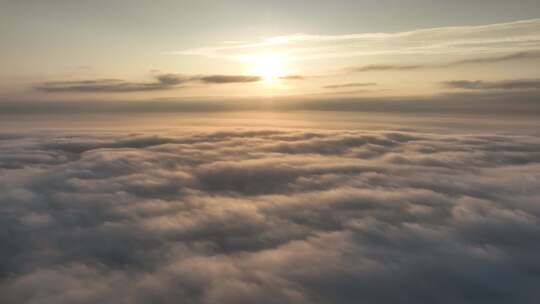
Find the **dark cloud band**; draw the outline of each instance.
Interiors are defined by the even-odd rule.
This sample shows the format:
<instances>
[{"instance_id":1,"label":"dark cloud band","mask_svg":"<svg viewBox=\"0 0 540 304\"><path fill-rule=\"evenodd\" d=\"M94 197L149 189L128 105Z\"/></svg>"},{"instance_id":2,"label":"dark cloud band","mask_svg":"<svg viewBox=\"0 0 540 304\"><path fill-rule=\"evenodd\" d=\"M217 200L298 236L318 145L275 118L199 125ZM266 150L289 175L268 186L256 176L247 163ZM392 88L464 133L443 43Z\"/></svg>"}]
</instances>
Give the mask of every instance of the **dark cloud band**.
<instances>
[{"instance_id":1,"label":"dark cloud band","mask_svg":"<svg viewBox=\"0 0 540 304\"><path fill-rule=\"evenodd\" d=\"M477 81L459 80L443 82L444 86L455 89L480 90L530 90L528 89L540 90L540 79L524 79L520 80L515 80L493 81Z\"/></svg>"},{"instance_id":2,"label":"dark cloud band","mask_svg":"<svg viewBox=\"0 0 540 304\"><path fill-rule=\"evenodd\" d=\"M375 86L378 84L376 83L371 82L369 83L350 83L340 84L330 85L323 87L326 89L336 89L349 88L362 87Z\"/></svg>"},{"instance_id":3,"label":"dark cloud band","mask_svg":"<svg viewBox=\"0 0 540 304\"><path fill-rule=\"evenodd\" d=\"M102 79L82 81L52 82L44 83L36 86L35 89L45 92L66 92L89 93L106 93L139 92L167 90L178 87L184 84L192 83L215 84L246 83L257 82L261 80L261 77L257 76L231 75L188 76L172 74L163 74L157 76L154 82L143 83L129 82L121 80L111 79Z\"/></svg>"}]
</instances>

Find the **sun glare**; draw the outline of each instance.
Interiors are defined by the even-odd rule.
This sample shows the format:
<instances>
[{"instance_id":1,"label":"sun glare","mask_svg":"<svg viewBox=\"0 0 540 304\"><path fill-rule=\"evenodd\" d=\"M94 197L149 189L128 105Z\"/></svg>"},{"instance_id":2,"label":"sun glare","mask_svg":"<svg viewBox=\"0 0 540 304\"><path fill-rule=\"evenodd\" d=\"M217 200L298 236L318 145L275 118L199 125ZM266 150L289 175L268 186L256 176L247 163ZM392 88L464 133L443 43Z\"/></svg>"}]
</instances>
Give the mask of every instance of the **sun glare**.
<instances>
[{"instance_id":1,"label":"sun glare","mask_svg":"<svg viewBox=\"0 0 540 304\"><path fill-rule=\"evenodd\" d=\"M262 55L257 55L250 58L254 65L253 66L252 73L261 77L264 79L265 83L272 83L278 81L281 77L285 76L285 67L284 60L283 56L275 54L260 54Z\"/></svg>"}]
</instances>

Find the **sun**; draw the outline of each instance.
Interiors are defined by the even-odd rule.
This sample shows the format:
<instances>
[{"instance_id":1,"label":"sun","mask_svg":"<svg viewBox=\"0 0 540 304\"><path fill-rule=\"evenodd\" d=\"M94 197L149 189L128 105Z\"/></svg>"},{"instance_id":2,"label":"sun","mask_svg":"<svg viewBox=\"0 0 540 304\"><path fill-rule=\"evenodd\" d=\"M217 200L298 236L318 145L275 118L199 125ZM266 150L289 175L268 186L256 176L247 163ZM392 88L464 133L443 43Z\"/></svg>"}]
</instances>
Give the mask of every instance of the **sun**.
<instances>
[{"instance_id":1,"label":"sun","mask_svg":"<svg viewBox=\"0 0 540 304\"><path fill-rule=\"evenodd\" d=\"M253 63L252 73L258 76L262 77L265 83L269 84L278 81L282 77L286 76L285 69L285 59L283 56L276 54L261 54L250 57L250 59Z\"/></svg>"}]
</instances>

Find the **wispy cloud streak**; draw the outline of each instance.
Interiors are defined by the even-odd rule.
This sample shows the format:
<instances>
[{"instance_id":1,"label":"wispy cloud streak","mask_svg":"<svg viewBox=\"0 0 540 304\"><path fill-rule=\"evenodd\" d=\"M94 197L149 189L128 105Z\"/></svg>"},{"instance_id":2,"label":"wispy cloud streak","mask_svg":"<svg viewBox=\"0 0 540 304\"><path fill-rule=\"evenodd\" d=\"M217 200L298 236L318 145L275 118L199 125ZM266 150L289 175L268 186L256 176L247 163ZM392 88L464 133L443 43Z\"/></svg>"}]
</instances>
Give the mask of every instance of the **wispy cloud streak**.
<instances>
[{"instance_id":1,"label":"wispy cloud streak","mask_svg":"<svg viewBox=\"0 0 540 304\"><path fill-rule=\"evenodd\" d=\"M480 90L513 90L536 89L540 89L540 79L520 79L518 80L489 81L480 81L458 80L443 82L444 86L455 89Z\"/></svg>"},{"instance_id":2,"label":"wispy cloud streak","mask_svg":"<svg viewBox=\"0 0 540 304\"><path fill-rule=\"evenodd\" d=\"M497 63L511 61L540 59L540 51L533 51L531 52L520 52L501 55L496 55L480 57L476 57L448 62L449 63L431 64L403 65L397 64L373 64L369 65L348 67L343 69L346 72L362 72L385 71L405 71L425 69L447 68L471 65L482 64Z\"/></svg>"},{"instance_id":3,"label":"wispy cloud streak","mask_svg":"<svg viewBox=\"0 0 540 304\"><path fill-rule=\"evenodd\" d=\"M507 52L528 52L540 49L540 19L531 19L512 22L477 26L463 26L443 27L393 33L368 33L337 35L317 35L301 34L273 37L260 41L235 45L215 46L177 51L172 53L182 55L194 55L239 60L254 53L264 52L269 49L278 53L285 53L290 60L303 60L340 57L348 57L370 55L399 54L445 54L476 55L480 53Z\"/></svg>"},{"instance_id":4,"label":"wispy cloud streak","mask_svg":"<svg viewBox=\"0 0 540 304\"><path fill-rule=\"evenodd\" d=\"M349 88L362 87L375 86L378 84L376 83L371 82L369 83L352 83L338 84L325 86L322 88L330 89L334 89Z\"/></svg>"},{"instance_id":5,"label":"wispy cloud streak","mask_svg":"<svg viewBox=\"0 0 540 304\"><path fill-rule=\"evenodd\" d=\"M115 93L138 92L167 90L179 87L179 86L190 83L215 84L246 83L257 82L261 80L261 76L231 75L187 76L172 74L163 74L155 77L155 81L151 82L131 82L115 79L102 79L78 81L54 82L48 82L37 85L34 88L40 91L53 93L58 92L98 93Z\"/></svg>"}]
</instances>

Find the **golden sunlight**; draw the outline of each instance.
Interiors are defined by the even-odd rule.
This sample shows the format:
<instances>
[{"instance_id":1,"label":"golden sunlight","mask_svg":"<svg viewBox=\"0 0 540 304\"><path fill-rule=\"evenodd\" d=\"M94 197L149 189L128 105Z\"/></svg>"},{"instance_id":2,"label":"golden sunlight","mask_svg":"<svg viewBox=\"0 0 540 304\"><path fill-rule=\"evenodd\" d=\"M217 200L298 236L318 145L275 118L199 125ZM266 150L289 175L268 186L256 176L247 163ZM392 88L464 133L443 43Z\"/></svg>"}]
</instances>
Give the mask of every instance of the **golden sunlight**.
<instances>
[{"instance_id":1,"label":"golden sunlight","mask_svg":"<svg viewBox=\"0 0 540 304\"><path fill-rule=\"evenodd\" d=\"M262 77L266 83L272 83L278 80L286 75L285 68L285 59L282 55L276 54L268 54L264 54L256 55L250 58L254 65L251 72L256 75Z\"/></svg>"}]
</instances>

